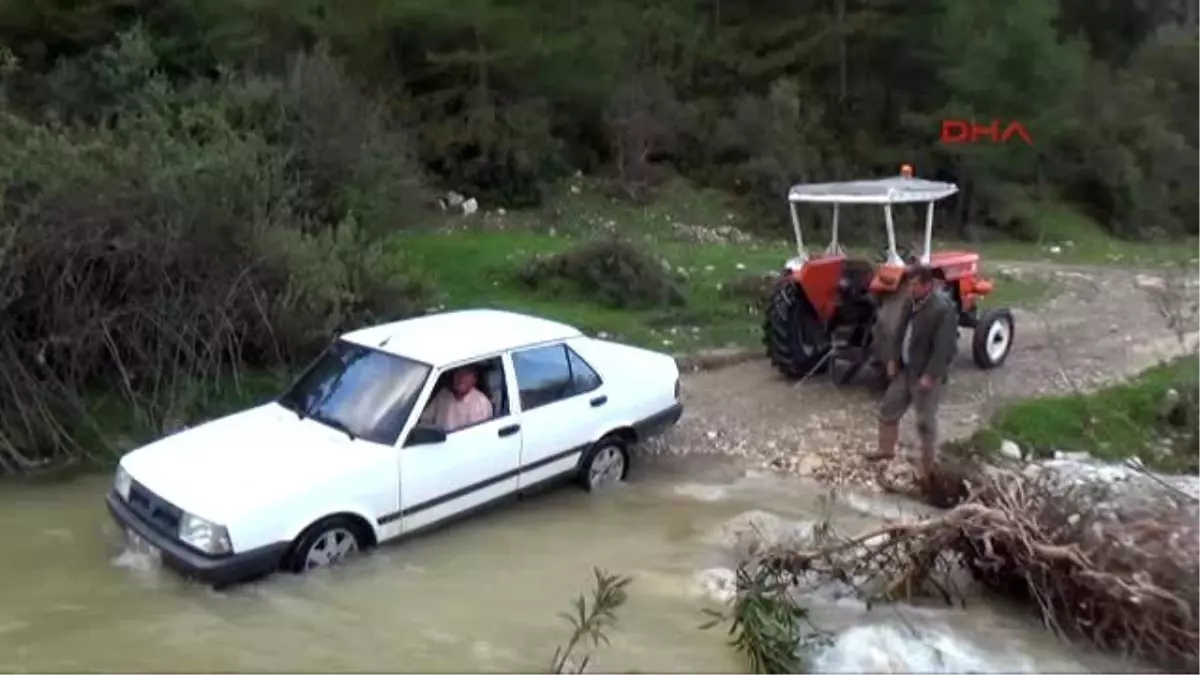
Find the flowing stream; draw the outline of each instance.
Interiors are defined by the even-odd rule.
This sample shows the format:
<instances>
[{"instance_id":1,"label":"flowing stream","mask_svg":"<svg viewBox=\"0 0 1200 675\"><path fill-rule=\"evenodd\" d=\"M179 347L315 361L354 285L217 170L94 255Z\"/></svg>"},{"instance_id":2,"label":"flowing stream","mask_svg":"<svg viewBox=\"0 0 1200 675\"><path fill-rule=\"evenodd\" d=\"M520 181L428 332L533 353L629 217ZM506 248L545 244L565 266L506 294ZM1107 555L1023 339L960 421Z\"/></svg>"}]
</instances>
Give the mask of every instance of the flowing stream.
<instances>
[{"instance_id":1,"label":"flowing stream","mask_svg":"<svg viewBox=\"0 0 1200 675\"><path fill-rule=\"evenodd\" d=\"M748 475L728 467L673 463L644 465L634 481L597 496L566 487L380 550L347 566L301 577L286 575L220 593L189 583L158 567L150 557L125 547L102 502L109 478L95 476L58 484L0 486L0 529L8 543L0 552L0 671L43 671L542 672L570 629L559 615L579 593L589 592L593 566L635 577L609 644L596 651L596 672L744 672L722 629L698 630L733 557L718 533L746 512L767 512L785 519L815 519L821 490L812 484ZM818 656L815 667L828 673L891 670L895 672L1128 672L1138 665L1059 642L1025 611L994 601L976 601L965 608L866 608L848 597L813 598L814 620L825 629L841 631L837 645ZM833 517L839 530L858 531L898 504L851 494L837 501Z\"/></svg>"}]
</instances>

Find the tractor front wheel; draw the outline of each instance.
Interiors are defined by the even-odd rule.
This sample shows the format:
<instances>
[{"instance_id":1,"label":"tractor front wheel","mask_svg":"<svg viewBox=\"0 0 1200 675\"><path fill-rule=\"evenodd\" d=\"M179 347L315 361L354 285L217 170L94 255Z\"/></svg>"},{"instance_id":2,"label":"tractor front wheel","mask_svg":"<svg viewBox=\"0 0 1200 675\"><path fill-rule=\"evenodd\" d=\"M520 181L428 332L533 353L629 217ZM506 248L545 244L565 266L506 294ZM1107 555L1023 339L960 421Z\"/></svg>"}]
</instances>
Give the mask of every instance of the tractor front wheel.
<instances>
[{"instance_id":1,"label":"tractor front wheel","mask_svg":"<svg viewBox=\"0 0 1200 675\"><path fill-rule=\"evenodd\" d=\"M763 328L767 356L775 367L787 377L796 379L805 377L828 365L825 358L829 351L829 345L824 330L811 306L796 283L790 276L780 280L767 300Z\"/></svg>"},{"instance_id":2,"label":"tractor front wheel","mask_svg":"<svg viewBox=\"0 0 1200 675\"><path fill-rule=\"evenodd\" d=\"M972 342L972 356L977 367L987 370L1001 366L1009 356L1015 335L1013 315L1006 309L995 309L987 312L979 319L975 327Z\"/></svg>"}]
</instances>

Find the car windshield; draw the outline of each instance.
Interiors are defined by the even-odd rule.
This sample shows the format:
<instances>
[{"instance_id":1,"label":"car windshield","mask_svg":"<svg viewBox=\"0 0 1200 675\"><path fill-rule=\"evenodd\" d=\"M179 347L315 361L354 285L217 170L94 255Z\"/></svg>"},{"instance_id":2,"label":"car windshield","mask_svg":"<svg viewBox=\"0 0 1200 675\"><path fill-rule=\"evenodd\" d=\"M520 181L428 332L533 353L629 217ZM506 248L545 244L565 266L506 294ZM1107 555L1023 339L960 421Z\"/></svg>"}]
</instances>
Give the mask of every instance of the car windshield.
<instances>
[{"instance_id":1,"label":"car windshield","mask_svg":"<svg viewBox=\"0 0 1200 675\"><path fill-rule=\"evenodd\" d=\"M305 418L310 418L358 438L386 445L394 444L410 414L431 369L428 365L371 348L340 340L333 343L279 400L279 404Z\"/></svg>"}]
</instances>

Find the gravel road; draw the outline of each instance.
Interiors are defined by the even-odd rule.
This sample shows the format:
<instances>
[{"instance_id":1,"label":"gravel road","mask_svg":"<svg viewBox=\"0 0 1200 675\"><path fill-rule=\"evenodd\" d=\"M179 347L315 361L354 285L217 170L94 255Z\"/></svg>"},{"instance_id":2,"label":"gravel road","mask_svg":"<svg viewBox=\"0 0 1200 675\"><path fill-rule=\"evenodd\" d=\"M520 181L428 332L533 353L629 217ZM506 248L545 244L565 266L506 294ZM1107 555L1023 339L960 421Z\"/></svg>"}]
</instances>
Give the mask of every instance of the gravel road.
<instances>
[{"instance_id":1,"label":"gravel road","mask_svg":"<svg viewBox=\"0 0 1200 675\"><path fill-rule=\"evenodd\" d=\"M1091 388L1136 373L1160 359L1180 352L1179 337L1168 325L1167 314L1179 315L1188 332L1183 339L1195 345L1197 278L1195 270L1179 273L1009 263L993 265L993 270L1015 277L1039 277L1051 281L1055 296L1035 309L1015 309L1016 336L1013 350L1002 369L980 372L970 360L970 330L962 331L958 360L943 401L940 418L944 440L968 436L997 406L1018 398ZM684 416L675 429L648 448L648 452L675 455L724 455L755 468L788 473L836 484L851 482L871 486L875 472L860 456L876 443L875 397L865 385L835 386L828 378L818 377L797 385L782 379L763 358L685 376L683 382ZM1163 311L1155 298L1165 295L1183 300L1184 310ZM902 424L902 445L911 447L916 440L911 415Z\"/></svg>"}]
</instances>

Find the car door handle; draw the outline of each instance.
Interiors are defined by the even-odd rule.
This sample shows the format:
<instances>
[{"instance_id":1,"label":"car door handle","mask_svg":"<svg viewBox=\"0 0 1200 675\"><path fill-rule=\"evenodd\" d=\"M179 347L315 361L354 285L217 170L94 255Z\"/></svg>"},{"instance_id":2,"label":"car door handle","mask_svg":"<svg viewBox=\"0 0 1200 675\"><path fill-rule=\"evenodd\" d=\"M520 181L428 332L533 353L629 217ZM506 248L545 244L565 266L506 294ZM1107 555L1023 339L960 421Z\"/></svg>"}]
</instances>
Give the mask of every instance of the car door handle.
<instances>
[{"instance_id":1,"label":"car door handle","mask_svg":"<svg viewBox=\"0 0 1200 675\"><path fill-rule=\"evenodd\" d=\"M517 433L520 429L519 425L513 424L499 429L498 434L499 437L506 437Z\"/></svg>"},{"instance_id":2,"label":"car door handle","mask_svg":"<svg viewBox=\"0 0 1200 675\"><path fill-rule=\"evenodd\" d=\"M606 395L601 395L590 400L590 405L593 407L598 407L604 405L608 399Z\"/></svg>"}]
</instances>

